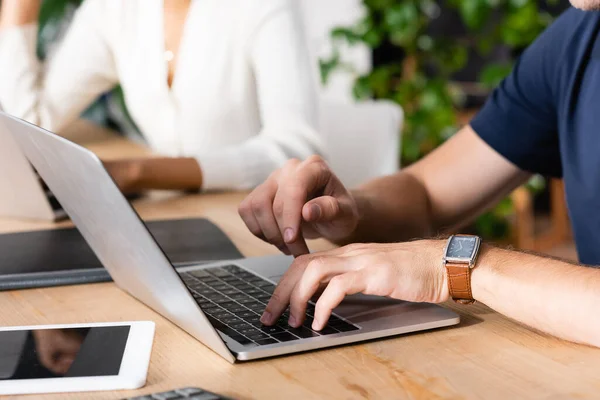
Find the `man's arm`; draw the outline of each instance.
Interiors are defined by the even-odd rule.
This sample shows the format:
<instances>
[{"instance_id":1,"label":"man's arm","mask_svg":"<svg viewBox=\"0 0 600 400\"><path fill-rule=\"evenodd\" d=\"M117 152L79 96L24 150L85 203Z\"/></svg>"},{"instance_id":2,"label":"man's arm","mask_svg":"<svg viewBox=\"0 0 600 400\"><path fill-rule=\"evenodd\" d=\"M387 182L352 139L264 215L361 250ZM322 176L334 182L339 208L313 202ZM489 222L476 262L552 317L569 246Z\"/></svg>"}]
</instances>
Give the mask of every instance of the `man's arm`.
<instances>
[{"instance_id":1,"label":"man's arm","mask_svg":"<svg viewBox=\"0 0 600 400\"><path fill-rule=\"evenodd\" d=\"M443 303L449 299L447 272L441 262L446 240L421 240L394 244L355 244L325 252L298 257L281 279L261 319L267 325L273 324L285 309L290 306L290 326L297 327L303 324L307 302L326 285L317 302L312 327L319 331L325 326L333 309L339 305L347 295L361 293L415 302ZM544 332L572 341L600 347L600 314L597 310L600 299L600 269L580 266L538 256L484 246L472 274L472 294L476 300L511 318Z\"/></svg>"},{"instance_id":2,"label":"man's arm","mask_svg":"<svg viewBox=\"0 0 600 400\"><path fill-rule=\"evenodd\" d=\"M477 136L470 126L466 126L450 140L422 160L397 174L372 181L353 192L354 197L358 205L360 218L356 231L342 242L397 241L430 236L466 225L478 215L508 194L526 180L530 174L522 171L502 157Z\"/></svg>"},{"instance_id":3,"label":"man's arm","mask_svg":"<svg viewBox=\"0 0 600 400\"><path fill-rule=\"evenodd\" d=\"M283 251L297 256L309 252L304 238L323 237L341 244L353 242L388 242L428 236L467 223L526 180L529 174L520 170L492 149L468 125L444 144L419 162L393 175L375 180L350 193L321 158L313 157L302 162L293 160L256 189L241 203L239 211L246 224L255 235L276 246Z\"/></svg>"},{"instance_id":4,"label":"man's arm","mask_svg":"<svg viewBox=\"0 0 600 400\"><path fill-rule=\"evenodd\" d=\"M600 302L600 269L575 265L566 262L534 255L488 247L483 247L477 267L472 272L472 291L474 298L495 310L509 317L539 330L567 340L600 347L600 314L597 309Z\"/></svg>"}]
</instances>

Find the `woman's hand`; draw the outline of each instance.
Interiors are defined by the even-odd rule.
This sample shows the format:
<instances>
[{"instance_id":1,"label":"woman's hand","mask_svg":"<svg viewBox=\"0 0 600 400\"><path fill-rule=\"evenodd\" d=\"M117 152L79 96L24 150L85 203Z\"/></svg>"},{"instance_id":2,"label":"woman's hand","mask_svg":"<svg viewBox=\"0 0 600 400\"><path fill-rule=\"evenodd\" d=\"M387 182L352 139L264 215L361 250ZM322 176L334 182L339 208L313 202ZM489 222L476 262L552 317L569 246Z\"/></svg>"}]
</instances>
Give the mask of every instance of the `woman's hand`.
<instances>
[{"instance_id":1,"label":"woman's hand","mask_svg":"<svg viewBox=\"0 0 600 400\"><path fill-rule=\"evenodd\" d=\"M201 190L203 178L202 171L199 164L194 158L180 157L168 158L170 157L157 157L153 158L145 158L126 160L105 161L103 163L106 169L113 178L120 189L124 194L129 195L138 194L147 190L173 190L196 191Z\"/></svg>"},{"instance_id":2,"label":"woman's hand","mask_svg":"<svg viewBox=\"0 0 600 400\"><path fill-rule=\"evenodd\" d=\"M117 161L107 161L103 162L104 166L111 176L121 191L123 193L127 195L138 194L143 188L141 187L143 162L142 160L119 160Z\"/></svg>"},{"instance_id":3,"label":"woman's hand","mask_svg":"<svg viewBox=\"0 0 600 400\"><path fill-rule=\"evenodd\" d=\"M304 321L307 303L324 285L324 290L317 302L312 329L319 330L324 328L334 308L340 304L345 296L360 293L387 297L414 302L442 303L449 298L446 271L442 264L443 252L445 240L422 240L412 242L392 244L354 244L326 252L303 256L296 259L280 281L260 321L266 325L273 325L289 305L290 309L289 326L300 327Z\"/></svg>"},{"instance_id":4,"label":"woman's hand","mask_svg":"<svg viewBox=\"0 0 600 400\"><path fill-rule=\"evenodd\" d=\"M15 26L20 26L35 22L38 20L39 12L41 4L41 0L2 0L0 7L0 28L5 28Z\"/></svg>"},{"instance_id":5,"label":"woman's hand","mask_svg":"<svg viewBox=\"0 0 600 400\"><path fill-rule=\"evenodd\" d=\"M304 161L291 160L281 169L273 173L268 180L255 189L239 206L239 213L250 231L256 236L278 247L282 252L296 256L308 253L308 248L304 239L322 237L333 241L342 240L353 233L358 223L358 211L356 203L352 195L343 185L321 157L313 156Z\"/></svg>"}]
</instances>

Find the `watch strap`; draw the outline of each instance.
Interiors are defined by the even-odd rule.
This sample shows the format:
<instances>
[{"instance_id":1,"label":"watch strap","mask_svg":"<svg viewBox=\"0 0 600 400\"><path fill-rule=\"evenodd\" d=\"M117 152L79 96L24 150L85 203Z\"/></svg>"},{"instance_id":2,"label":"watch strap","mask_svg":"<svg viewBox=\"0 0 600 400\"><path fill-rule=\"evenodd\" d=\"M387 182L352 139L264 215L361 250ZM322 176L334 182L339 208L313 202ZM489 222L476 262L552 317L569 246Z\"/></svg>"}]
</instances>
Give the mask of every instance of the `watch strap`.
<instances>
[{"instance_id":1,"label":"watch strap","mask_svg":"<svg viewBox=\"0 0 600 400\"><path fill-rule=\"evenodd\" d=\"M447 271L449 293L453 300L462 304L471 304L475 302L472 295L471 286L471 267L467 264L453 263L447 262L445 266Z\"/></svg>"}]
</instances>

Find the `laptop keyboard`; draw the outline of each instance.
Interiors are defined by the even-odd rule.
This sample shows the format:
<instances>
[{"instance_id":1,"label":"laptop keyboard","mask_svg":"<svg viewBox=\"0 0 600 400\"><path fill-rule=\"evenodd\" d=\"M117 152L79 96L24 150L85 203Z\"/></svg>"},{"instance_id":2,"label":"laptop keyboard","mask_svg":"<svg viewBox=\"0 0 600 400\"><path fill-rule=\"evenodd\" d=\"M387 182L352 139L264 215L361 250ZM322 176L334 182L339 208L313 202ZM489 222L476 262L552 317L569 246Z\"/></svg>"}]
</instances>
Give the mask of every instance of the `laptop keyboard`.
<instances>
[{"instance_id":1,"label":"laptop keyboard","mask_svg":"<svg viewBox=\"0 0 600 400\"><path fill-rule=\"evenodd\" d=\"M46 194L47 198L50 204L52 209L54 212L61 211L64 209L62 207L55 196L48 190L47 189Z\"/></svg>"},{"instance_id":2,"label":"laptop keyboard","mask_svg":"<svg viewBox=\"0 0 600 400\"><path fill-rule=\"evenodd\" d=\"M182 273L182 278L212 325L221 332L243 345L267 345L357 330L361 328L332 313L327 326L322 331L315 331L311 329L315 308L314 303L310 302L307 306L307 315L302 327L298 328L293 328L288 325L289 314L287 310L274 326L265 326L260 323L260 318L275 288L272 283L248 271L234 265L230 265Z\"/></svg>"}]
</instances>

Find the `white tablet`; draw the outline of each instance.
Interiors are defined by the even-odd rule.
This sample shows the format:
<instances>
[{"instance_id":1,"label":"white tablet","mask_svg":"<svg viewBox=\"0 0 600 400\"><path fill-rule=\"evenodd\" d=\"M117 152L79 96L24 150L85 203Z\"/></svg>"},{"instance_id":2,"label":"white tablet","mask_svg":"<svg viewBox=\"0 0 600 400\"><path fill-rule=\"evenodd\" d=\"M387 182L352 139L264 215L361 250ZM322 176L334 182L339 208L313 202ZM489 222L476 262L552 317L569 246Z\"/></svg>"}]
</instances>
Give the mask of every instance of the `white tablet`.
<instances>
[{"instance_id":1,"label":"white tablet","mask_svg":"<svg viewBox=\"0 0 600 400\"><path fill-rule=\"evenodd\" d=\"M153 321L127 322L66 325L48 325L0 328L0 394L19 394L134 389L140 388L145 384L152 346L155 327Z\"/></svg>"}]
</instances>

